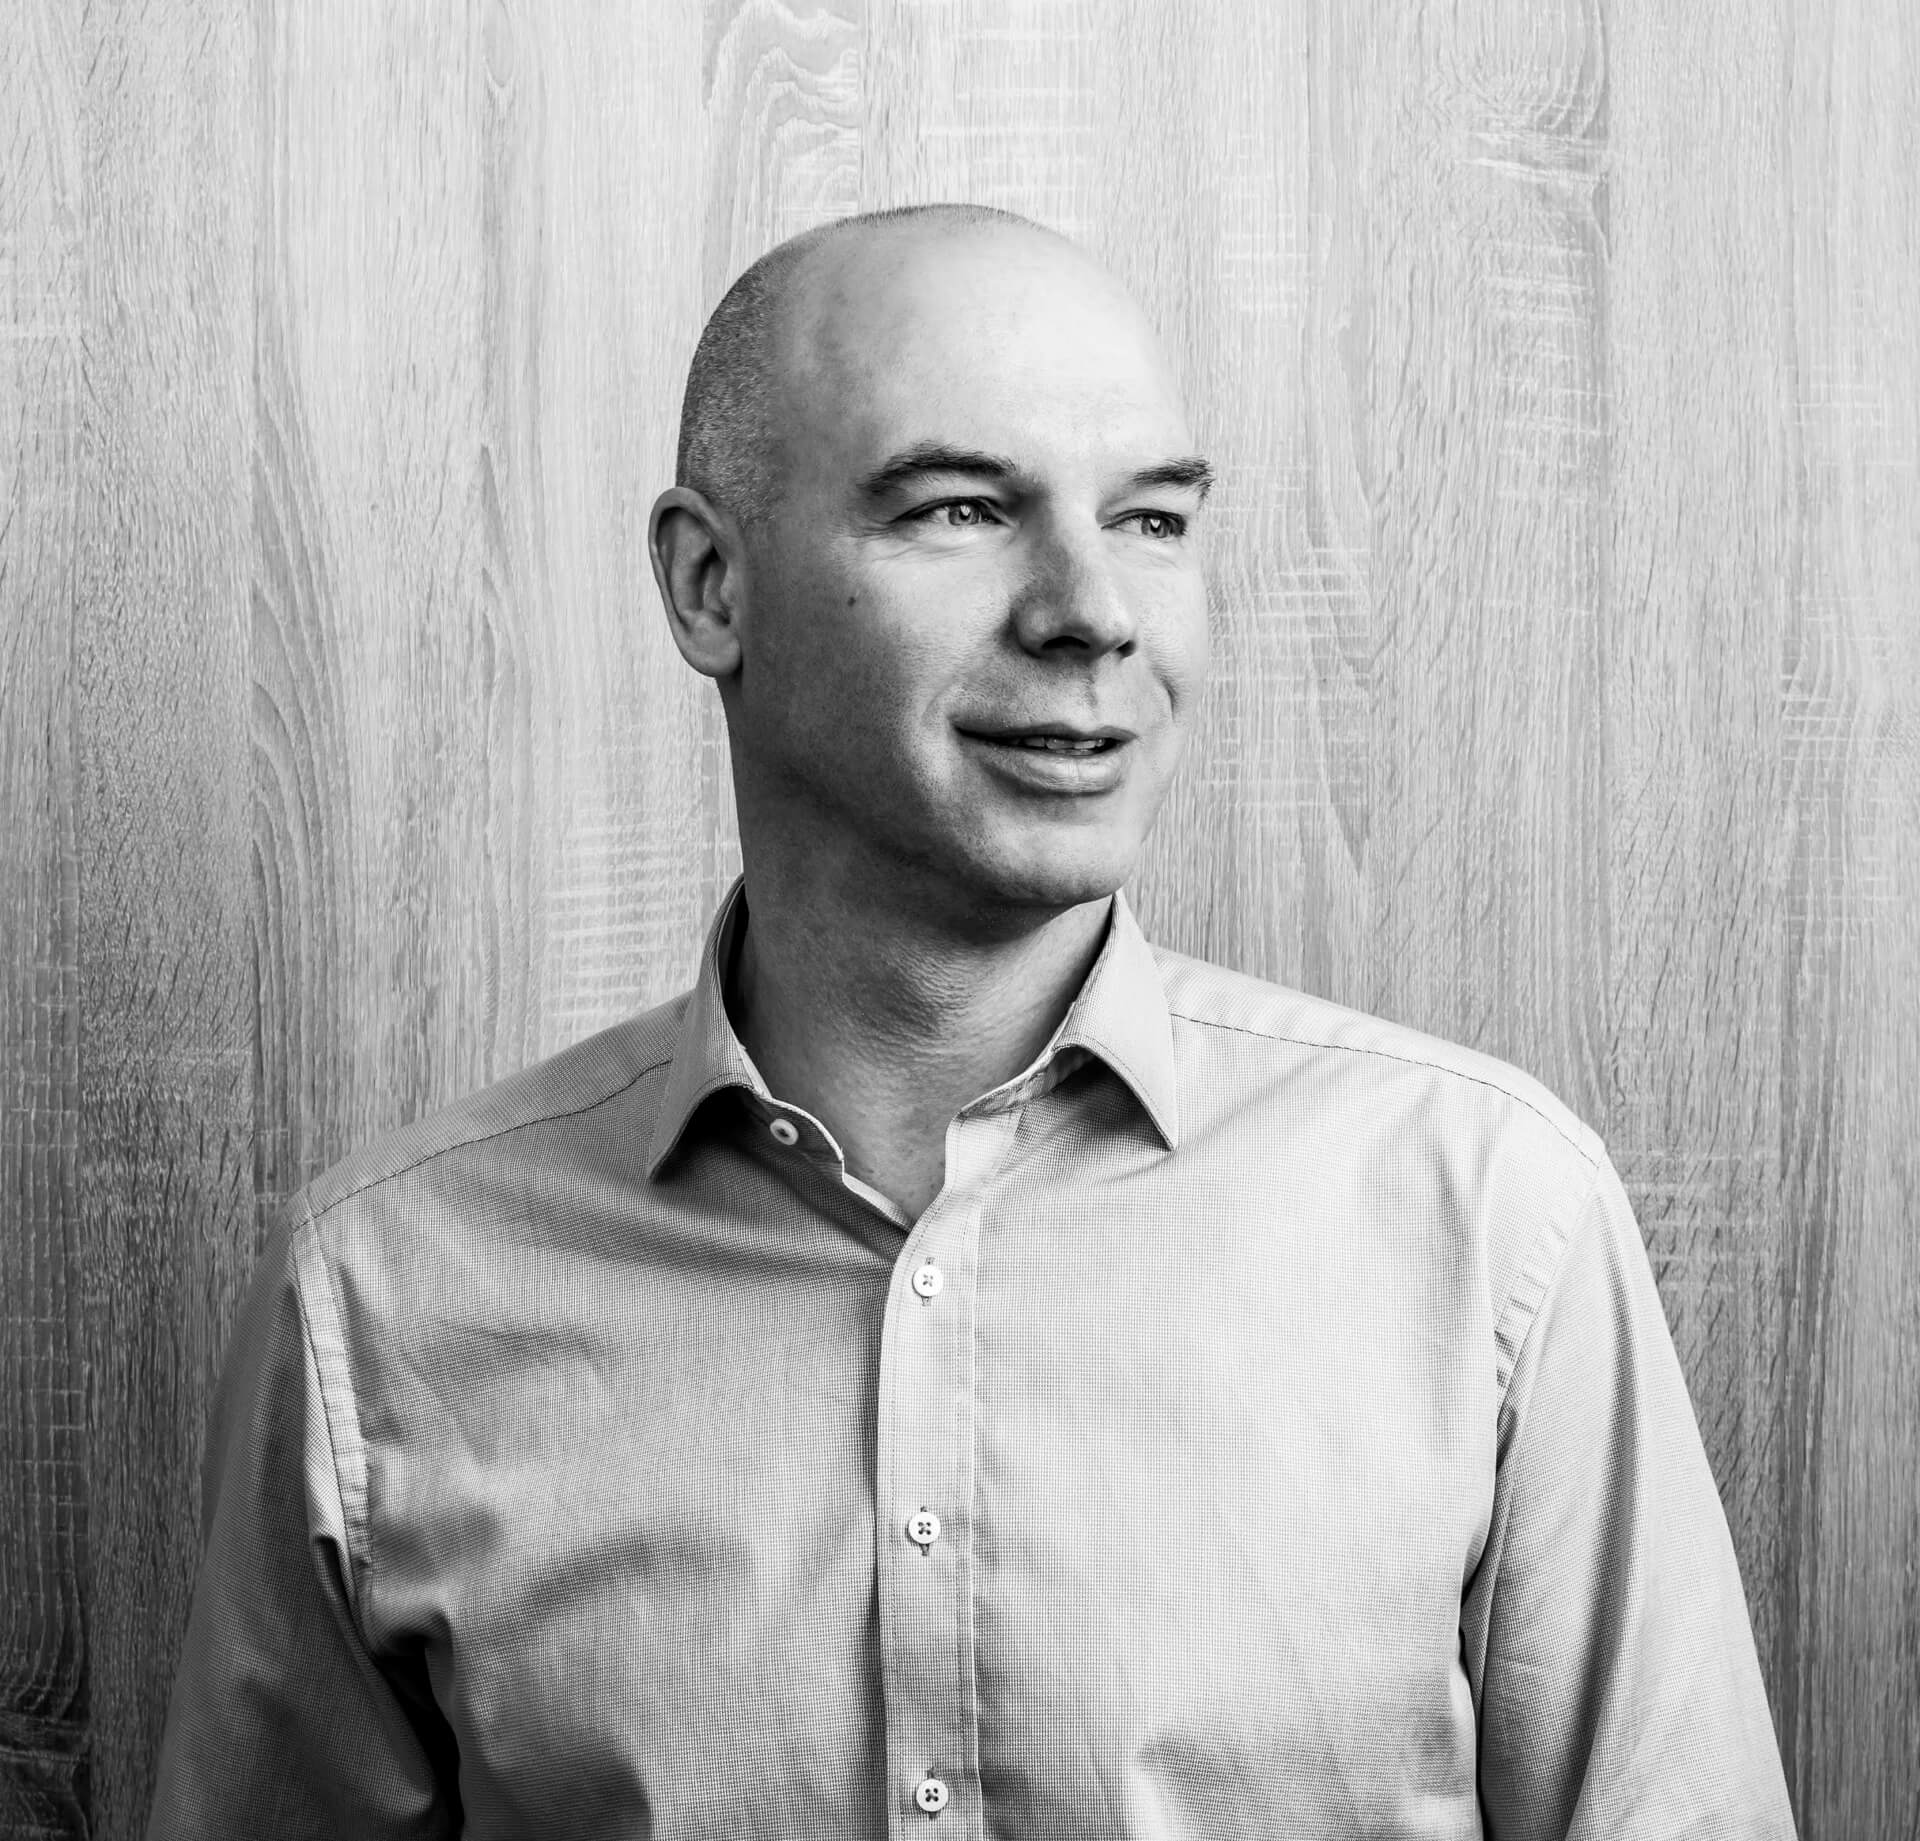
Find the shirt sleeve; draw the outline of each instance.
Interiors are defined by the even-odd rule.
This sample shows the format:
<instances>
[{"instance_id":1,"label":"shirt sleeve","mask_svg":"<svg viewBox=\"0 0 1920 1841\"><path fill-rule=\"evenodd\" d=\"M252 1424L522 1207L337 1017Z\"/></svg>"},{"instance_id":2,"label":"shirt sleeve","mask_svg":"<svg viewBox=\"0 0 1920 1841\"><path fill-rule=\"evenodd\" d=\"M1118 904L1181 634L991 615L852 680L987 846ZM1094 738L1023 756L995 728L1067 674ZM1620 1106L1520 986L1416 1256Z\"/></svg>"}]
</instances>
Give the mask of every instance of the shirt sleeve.
<instances>
[{"instance_id":1,"label":"shirt sleeve","mask_svg":"<svg viewBox=\"0 0 1920 1841\"><path fill-rule=\"evenodd\" d=\"M1503 1406L1490 1537L1464 1602L1463 1646L1479 1712L1481 1797L1487 1832L1496 1841L1772 1841L1795 1833L1734 1551L1641 1239L1616 1174L1603 1163L1595 1190L1575 1220L1517 1356Z\"/></svg>"},{"instance_id":2,"label":"shirt sleeve","mask_svg":"<svg viewBox=\"0 0 1920 1841\"><path fill-rule=\"evenodd\" d=\"M294 1238L309 1226L277 1229L255 1269L215 1393L202 1498L204 1551L163 1736L148 1841L347 1837L373 1841L458 1834L457 1766L450 1733L434 1706L422 1665L370 1654L356 1609L367 1580L354 1564L336 1451L340 1402L331 1417L299 1280Z\"/></svg>"}]
</instances>

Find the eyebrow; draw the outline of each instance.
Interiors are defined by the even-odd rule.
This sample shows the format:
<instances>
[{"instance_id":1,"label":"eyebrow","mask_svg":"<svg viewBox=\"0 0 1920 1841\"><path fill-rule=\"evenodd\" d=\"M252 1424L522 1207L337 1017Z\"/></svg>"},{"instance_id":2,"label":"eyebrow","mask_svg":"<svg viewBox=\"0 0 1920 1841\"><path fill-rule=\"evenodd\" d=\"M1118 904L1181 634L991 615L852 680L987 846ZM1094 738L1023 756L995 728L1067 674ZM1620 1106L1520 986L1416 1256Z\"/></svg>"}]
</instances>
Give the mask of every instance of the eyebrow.
<instances>
[{"instance_id":1,"label":"eyebrow","mask_svg":"<svg viewBox=\"0 0 1920 1841\"><path fill-rule=\"evenodd\" d=\"M925 440L900 451L862 479L858 490L866 497L884 497L921 476L933 474L963 474L1004 480L1012 478L1018 469L1007 457Z\"/></svg>"},{"instance_id":2,"label":"eyebrow","mask_svg":"<svg viewBox=\"0 0 1920 1841\"><path fill-rule=\"evenodd\" d=\"M1015 462L1004 456L931 441L916 443L894 455L859 481L859 493L868 498L882 498L927 475L965 475L1001 480L1013 479L1020 472ZM1196 490L1203 502L1214 483L1214 471L1205 457L1194 455L1156 463L1129 476L1129 488L1163 486Z\"/></svg>"},{"instance_id":3,"label":"eyebrow","mask_svg":"<svg viewBox=\"0 0 1920 1841\"><path fill-rule=\"evenodd\" d=\"M1193 455L1158 464L1142 470L1133 475L1130 483L1135 487L1165 486L1195 489L1203 503L1214 484L1215 474L1210 464L1203 456Z\"/></svg>"}]
</instances>

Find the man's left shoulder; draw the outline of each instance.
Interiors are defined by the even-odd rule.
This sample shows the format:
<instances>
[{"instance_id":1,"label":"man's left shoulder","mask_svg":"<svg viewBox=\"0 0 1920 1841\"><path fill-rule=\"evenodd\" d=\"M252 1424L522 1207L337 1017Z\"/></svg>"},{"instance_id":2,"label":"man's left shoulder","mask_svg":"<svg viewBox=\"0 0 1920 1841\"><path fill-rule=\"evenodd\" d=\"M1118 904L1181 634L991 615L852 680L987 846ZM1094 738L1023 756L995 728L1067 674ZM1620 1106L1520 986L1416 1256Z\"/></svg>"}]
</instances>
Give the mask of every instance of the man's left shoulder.
<instances>
[{"instance_id":1,"label":"man's left shoulder","mask_svg":"<svg viewBox=\"0 0 1920 1841\"><path fill-rule=\"evenodd\" d=\"M1598 1134L1538 1078L1498 1057L1355 1008L1155 947L1180 1069L1182 1104L1212 1095L1219 1104L1281 1103L1290 1116L1311 1121L1317 1130L1356 1134L1353 1141L1397 1142L1410 1149L1523 1149L1569 1181L1592 1181L1607 1164Z\"/></svg>"}]
</instances>

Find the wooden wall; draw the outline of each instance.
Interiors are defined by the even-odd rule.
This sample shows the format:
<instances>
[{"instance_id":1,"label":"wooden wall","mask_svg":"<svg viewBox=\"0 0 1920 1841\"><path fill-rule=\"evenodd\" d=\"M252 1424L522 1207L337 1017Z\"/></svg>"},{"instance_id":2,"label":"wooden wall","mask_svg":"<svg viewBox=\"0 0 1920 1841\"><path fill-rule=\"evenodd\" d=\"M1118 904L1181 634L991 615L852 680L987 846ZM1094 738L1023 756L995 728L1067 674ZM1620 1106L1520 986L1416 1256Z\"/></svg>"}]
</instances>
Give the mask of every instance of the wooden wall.
<instances>
[{"instance_id":1,"label":"wooden wall","mask_svg":"<svg viewBox=\"0 0 1920 1841\"><path fill-rule=\"evenodd\" d=\"M1024 209L1085 240L1132 282L1168 331L1225 480L1213 529L1219 672L1206 729L1137 890L1163 940L1475 1043L1535 1071L1603 1132L1636 1200L1736 1537L1796 1804L1811 1841L1920 1836L1920 17L1906 0L1512 0L1345 7L1322 0L473 0L0 1L0 1829L19 1835L138 1833L195 1561L204 1410L236 1302L272 1205L348 1147L675 990L735 861L718 706L671 652L643 556L645 509L668 473L680 377L704 310L744 262L791 230L862 206L961 196Z\"/></svg>"}]
</instances>

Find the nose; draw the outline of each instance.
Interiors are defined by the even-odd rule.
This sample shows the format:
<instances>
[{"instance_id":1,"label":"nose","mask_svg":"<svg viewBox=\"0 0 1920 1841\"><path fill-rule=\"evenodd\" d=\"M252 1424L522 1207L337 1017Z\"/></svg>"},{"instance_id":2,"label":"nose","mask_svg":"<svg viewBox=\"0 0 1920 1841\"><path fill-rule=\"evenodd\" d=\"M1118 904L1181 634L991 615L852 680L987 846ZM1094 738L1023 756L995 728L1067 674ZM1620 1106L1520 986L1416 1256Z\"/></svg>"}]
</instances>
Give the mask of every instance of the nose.
<instances>
[{"instance_id":1,"label":"nose","mask_svg":"<svg viewBox=\"0 0 1920 1841\"><path fill-rule=\"evenodd\" d=\"M1056 528L1034 536L1030 570L1018 591L1013 609L1013 628L1023 648L1036 656L1070 656L1083 663L1111 653L1125 658L1137 643L1137 619L1112 560L1103 550L1105 533L1096 528L1082 533Z\"/></svg>"}]
</instances>

